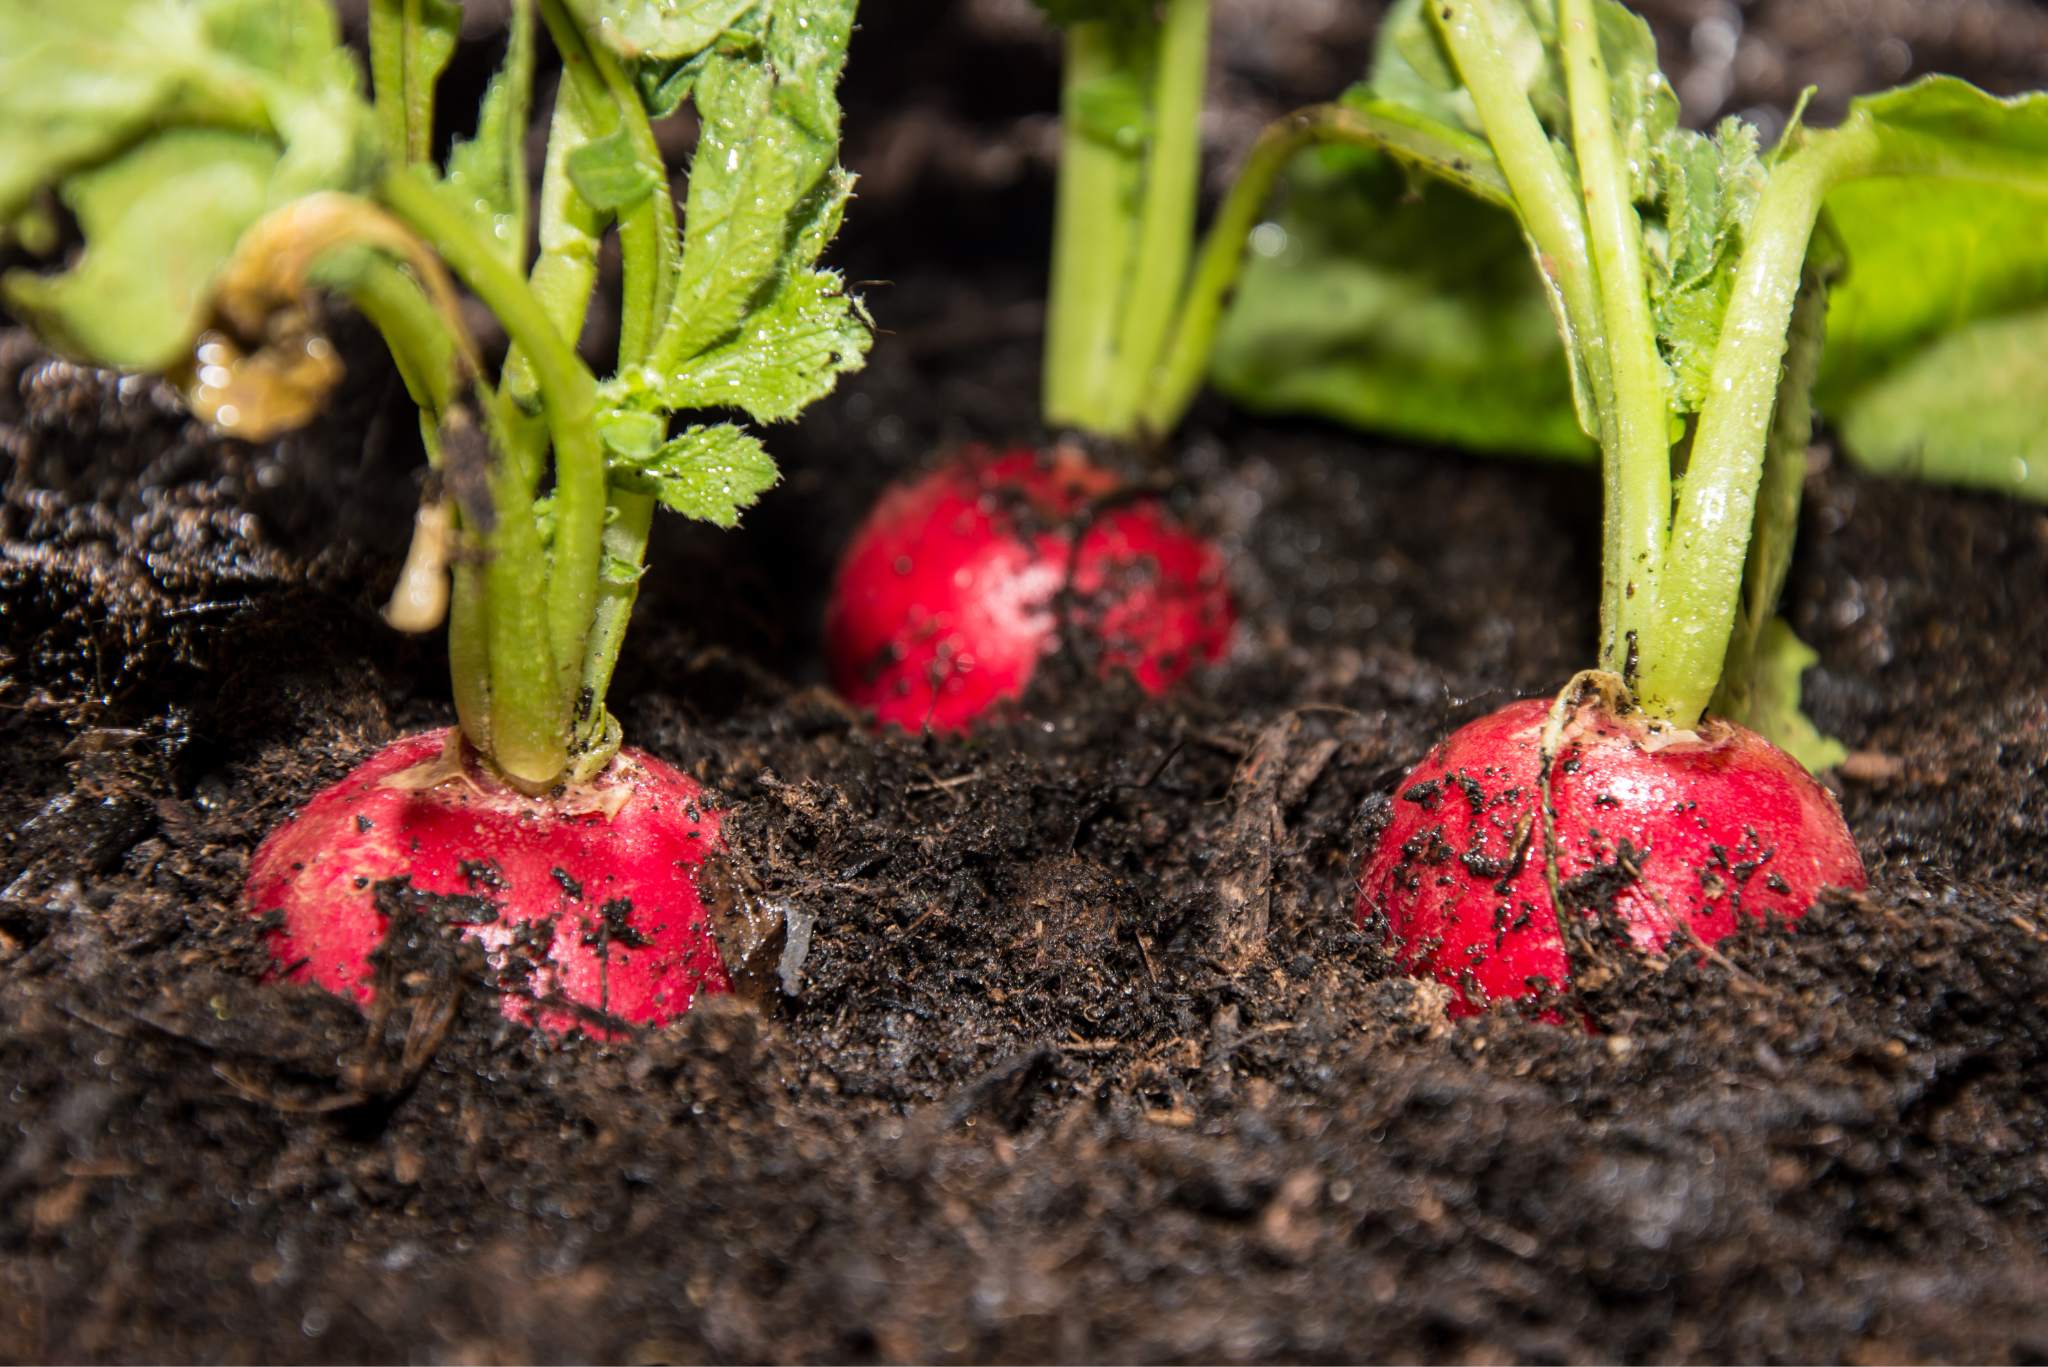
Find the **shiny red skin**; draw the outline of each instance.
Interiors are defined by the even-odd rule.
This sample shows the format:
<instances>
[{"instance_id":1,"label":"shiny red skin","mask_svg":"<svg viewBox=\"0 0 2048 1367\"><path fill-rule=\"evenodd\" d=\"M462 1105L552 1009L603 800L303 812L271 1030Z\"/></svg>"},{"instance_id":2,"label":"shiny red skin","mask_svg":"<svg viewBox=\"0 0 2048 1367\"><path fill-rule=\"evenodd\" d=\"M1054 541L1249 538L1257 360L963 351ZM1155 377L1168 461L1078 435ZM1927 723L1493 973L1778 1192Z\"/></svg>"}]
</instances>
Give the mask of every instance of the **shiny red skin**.
<instances>
[{"instance_id":1,"label":"shiny red skin","mask_svg":"<svg viewBox=\"0 0 2048 1367\"><path fill-rule=\"evenodd\" d=\"M1127 670L1148 693L1160 694L1198 665L1222 658L1236 618L1219 549L1179 525L1155 497L1118 498L1119 480L1069 448L1050 453L978 451L884 494L853 539L842 560L826 617L827 647L834 684L847 699L873 710L881 724L944 731L962 729L997 704L1021 695L1041 660L1062 646L1057 600L1071 570L1070 629L1083 640L1103 676Z\"/></svg>"},{"instance_id":2,"label":"shiny red skin","mask_svg":"<svg viewBox=\"0 0 2048 1367\"><path fill-rule=\"evenodd\" d=\"M1710 718L1697 734L1647 741L1644 727L1588 702L1567 725L1551 772L1560 883L1619 862L1625 846L1641 877L1624 882L1608 904L1639 949L1662 950L1682 919L1706 945L1734 931L1738 917L1796 919L1829 887L1862 889L1865 869L1833 797L1796 761L1750 730ZM1396 789L1391 820L1364 868L1357 906L1359 920L1383 913L1397 960L1412 974L1432 976L1453 989L1452 1015L1473 1015L1488 1001L1531 995L1536 977L1561 990L1570 976L1545 877L1538 809L1541 736L1551 701L1523 700L1459 729L1430 752Z\"/></svg>"},{"instance_id":3,"label":"shiny red skin","mask_svg":"<svg viewBox=\"0 0 2048 1367\"><path fill-rule=\"evenodd\" d=\"M384 939L389 920L375 904L378 883L404 877L419 892L487 899L491 914L465 925L461 933L481 944L503 987L500 1006L507 1017L560 1035L576 1028L603 1039L620 1033L606 1022L659 1026L686 1012L700 995L730 991L728 976L696 883L700 864L720 846L720 812L702 805L700 787L687 776L636 749L624 749L592 783L561 797L527 798L469 762L463 776L423 790L394 786L386 780L440 756L449 733L439 730L398 740L320 794L261 844L247 874L244 904L251 915L279 915L281 924L264 937L281 977L370 1003L375 995L372 956ZM621 899L627 935L617 935L619 908L607 928L602 909ZM565 999L599 1014L540 1003ZM593 806L625 799L609 818Z\"/></svg>"}]
</instances>

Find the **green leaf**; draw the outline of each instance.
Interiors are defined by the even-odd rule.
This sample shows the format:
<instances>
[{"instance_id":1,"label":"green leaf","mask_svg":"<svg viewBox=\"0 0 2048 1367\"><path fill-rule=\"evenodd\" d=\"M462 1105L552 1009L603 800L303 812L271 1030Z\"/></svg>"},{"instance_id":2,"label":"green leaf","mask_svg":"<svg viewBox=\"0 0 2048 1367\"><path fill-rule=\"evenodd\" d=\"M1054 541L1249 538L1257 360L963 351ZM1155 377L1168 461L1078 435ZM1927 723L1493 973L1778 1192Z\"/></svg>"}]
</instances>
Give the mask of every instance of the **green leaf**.
<instances>
[{"instance_id":1,"label":"green leaf","mask_svg":"<svg viewBox=\"0 0 2048 1367\"><path fill-rule=\"evenodd\" d=\"M840 117L836 89L852 27L854 0L770 0L758 53L713 51L693 88L703 127L688 186L683 252L674 304L654 352L656 376L688 376L693 360L731 381L725 362L744 354L759 376L721 384L719 405L784 416L794 395L823 393L831 381L817 379L817 358L826 356L831 371L857 367L866 348L839 342L857 311L824 302L838 293L836 277L819 276L811 268L840 221L852 181L836 164Z\"/></svg>"},{"instance_id":2,"label":"green leaf","mask_svg":"<svg viewBox=\"0 0 2048 1367\"><path fill-rule=\"evenodd\" d=\"M112 156L173 105L195 106L229 126L260 129L265 121L260 92L247 88L210 98L203 78L211 57L202 14L195 8L166 1L94 0L46 4L12 0L0 6L0 220L12 219L33 192L70 170Z\"/></svg>"},{"instance_id":3,"label":"green leaf","mask_svg":"<svg viewBox=\"0 0 2048 1367\"><path fill-rule=\"evenodd\" d=\"M475 136L452 146L442 184L445 191L473 216L482 235L498 247L504 261L515 269L523 267L527 236L528 186L525 147L535 60L534 26L531 0L519 0L514 4L506 54L483 99Z\"/></svg>"},{"instance_id":4,"label":"green leaf","mask_svg":"<svg viewBox=\"0 0 2048 1367\"><path fill-rule=\"evenodd\" d=\"M768 306L752 312L733 339L698 355L671 374L637 372L624 376L610 388L619 403L655 403L669 411L734 408L764 423L793 419L808 405L832 391L840 374L861 366L872 337L866 314L834 271L807 269L788 281Z\"/></svg>"},{"instance_id":5,"label":"green leaf","mask_svg":"<svg viewBox=\"0 0 2048 1367\"><path fill-rule=\"evenodd\" d=\"M1688 130L1668 130L1650 152L1661 215L1646 215L1646 242L1652 310L1661 351L1674 376L1676 411L1696 413L1705 399L1714 356L1748 226L1766 178L1754 128L1734 118L1724 120L1711 138Z\"/></svg>"},{"instance_id":6,"label":"green leaf","mask_svg":"<svg viewBox=\"0 0 2048 1367\"><path fill-rule=\"evenodd\" d=\"M651 117L658 120L672 116L691 95L697 78L709 58L707 53L698 53L688 58L672 61L642 61L634 67L633 74L643 105Z\"/></svg>"},{"instance_id":7,"label":"green leaf","mask_svg":"<svg viewBox=\"0 0 2048 1367\"><path fill-rule=\"evenodd\" d=\"M362 98L359 67L342 42L335 8L323 0L199 0L212 52L205 79L217 85L221 99L243 82L260 91L268 125L286 150L272 192L274 202L319 190L363 188L372 182L382 165L371 108ZM213 125L212 116L175 108L170 122ZM453 29L445 38L452 52Z\"/></svg>"},{"instance_id":8,"label":"green leaf","mask_svg":"<svg viewBox=\"0 0 2048 1367\"><path fill-rule=\"evenodd\" d=\"M1250 408L1270 412L1309 412L1374 430L1500 453L1583 460L1592 450L1575 417L1569 380L1548 305L1530 269L1519 226L1512 216L1436 183L1412 187L1389 159L1361 154L1309 154L1296 162L1285 207L1275 223L1261 228L1217 345L1213 378L1224 393Z\"/></svg>"},{"instance_id":9,"label":"green leaf","mask_svg":"<svg viewBox=\"0 0 2048 1367\"><path fill-rule=\"evenodd\" d=\"M643 460L652 457L667 436L667 420L661 415L647 412L610 410L602 413L597 421L600 438L612 456L629 461Z\"/></svg>"},{"instance_id":10,"label":"green leaf","mask_svg":"<svg viewBox=\"0 0 2048 1367\"><path fill-rule=\"evenodd\" d=\"M1375 430L1495 452L1580 460L1593 453L1574 397L1573 370L1557 337L1555 316L1516 218L1437 185L1413 186L1379 157L1313 152L1296 161L1287 210L1253 242L1285 242L1284 250L1254 252L1220 339L1214 377L1219 387L1245 405L1271 412L1307 411ZM1621 5L1605 0L1595 7L1622 149L1647 207L1667 184L1691 217L1676 241L1683 250L1724 244L1721 202L1688 201L1684 177L1657 171L1682 150L1694 150L1703 178L1723 164L1719 143L1677 130L1677 102L1656 64L1654 39L1645 22ZM1440 123L1478 133L1480 125L1423 0L1397 0L1382 24L1367 85L1345 96L1392 102ZM1547 0L1504 0L1494 7L1510 65L1552 133L1566 169L1576 175L1563 140L1568 120L1564 81L1555 56L1555 10ZM1725 299L1722 269L1733 261L1716 250L1695 261L1664 291L1677 354L1696 367L1709 357Z\"/></svg>"},{"instance_id":11,"label":"green leaf","mask_svg":"<svg viewBox=\"0 0 2048 1367\"><path fill-rule=\"evenodd\" d=\"M1821 732L1800 707L1804 671L1818 661L1817 652L1800 640L1782 619L1773 615L1762 625L1746 671L1725 674L1711 710L1753 730L1794 757L1809 770L1817 773L1840 763L1848 756L1846 746Z\"/></svg>"},{"instance_id":12,"label":"green leaf","mask_svg":"<svg viewBox=\"0 0 2048 1367\"><path fill-rule=\"evenodd\" d=\"M618 214L630 209L652 192L660 182L651 170L640 162L628 131L621 127L611 133L582 143L567 156L567 173L576 190L591 207L602 213Z\"/></svg>"},{"instance_id":13,"label":"green leaf","mask_svg":"<svg viewBox=\"0 0 2048 1367\"><path fill-rule=\"evenodd\" d=\"M279 195L321 188L357 188L375 172L376 143L367 105L360 100L354 63L340 44L333 10L319 0L74 0L47 4L12 0L0 6L0 224L12 220L35 191L116 156L150 133L189 126L272 134L287 151L276 182Z\"/></svg>"},{"instance_id":14,"label":"green leaf","mask_svg":"<svg viewBox=\"0 0 2048 1367\"><path fill-rule=\"evenodd\" d=\"M101 168L71 178L62 194L84 231L86 249L73 269L52 277L19 270L5 277L6 302L62 349L105 365L159 371L183 357L206 319L212 287L244 230L265 212L280 154L267 139L229 131L177 130L162 135Z\"/></svg>"},{"instance_id":15,"label":"green leaf","mask_svg":"<svg viewBox=\"0 0 2048 1367\"><path fill-rule=\"evenodd\" d=\"M567 8L580 22L585 32L628 61L647 59L666 61L687 58L711 46L758 8L764 0L566 0Z\"/></svg>"},{"instance_id":16,"label":"green leaf","mask_svg":"<svg viewBox=\"0 0 2048 1367\"><path fill-rule=\"evenodd\" d=\"M1931 77L1904 88L1854 102L1850 118L1867 118L1879 137L1936 173L1967 156L1978 168L1969 180L1902 177L1853 181L1836 189L1827 201L1852 263L1829 318L1829 346L1819 392L1823 410L1841 422L1851 457L1883 470L2039 497L2038 437L2023 439L2038 426L2040 390L2024 391L2028 359L2014 349L2032 329L2023 320L2048 304L2048 93L1998 99L1952 78Z\"/></svg>"},{"instance_id":17,"label":"green leaf","mask_svg":"<svg viewBox=\"0 0 2048 1367\"><path fill-rule=\"evenodd\" d=\"M681 514L728 529L737 525L741 511L752 506L778 479L774 463L756 437L735 425L720 424L692 427L642 460L614 464L611 480L623 488L652 494L662 505Z\"/></svg>"},{"instance_id":18,"label":"green leaf","mask_svg":"<svg viewBox=\"0 0 2048 1367\"><path fill-rule=\"evenodd\" d=\"M2041 407L2048 392L2048 306L1975 321L1942 335L1844 399L1838 417L1842 438L1861 468L1885 475L1983 488L2048 504L2048 426Z\"/></svg>"},{"instance_id":19,"label":"green leaf","mask_svg":"<svg viewBox=\"0 0 2048 1367\"><path fill-rule=\"evenodd\" d=\"M341 47L338 19L332 6L320 0L201 0L191 7L201 15L209 48L284 86L308 92L337 84L353 89L357 78L354 62ZM453 31L445 36L446 53L453 53ZM458 23L460 11L448 5Z\"/></svg>"}]
</instances>

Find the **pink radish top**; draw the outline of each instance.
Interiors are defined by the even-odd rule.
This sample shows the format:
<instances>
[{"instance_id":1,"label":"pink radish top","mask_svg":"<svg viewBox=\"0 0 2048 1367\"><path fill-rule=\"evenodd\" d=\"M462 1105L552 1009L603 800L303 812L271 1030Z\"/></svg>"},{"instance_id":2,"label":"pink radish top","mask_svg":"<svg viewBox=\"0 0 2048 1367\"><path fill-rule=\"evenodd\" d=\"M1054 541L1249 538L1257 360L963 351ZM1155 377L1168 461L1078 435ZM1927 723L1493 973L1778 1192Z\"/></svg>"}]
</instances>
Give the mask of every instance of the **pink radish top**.
<instances>
[{"instance_id":1,"label":"pink radish top","mask_svg":"<svg viewBox=\"0 0 2048 1367\"><path fill-rule=\"evenodd\" d=\"M661 1025L686 1012L700 994L731 989L697 881L702 861L719 847L720 812L704 806L694 780L640 751L625 748L594 782L557 797L527 798L468 761L461 776L424 789L394 785L393 777L437 759L449 733L437 730L396 741L324 792L264 841L251 864L244 894L249 913L281 918L265 940L283 978L371 1002L375 989L372 957L390 927L378 904L379 885L405 877L413 891L465 901L436 904L462 934L484 945L505 1016L559 1033L576 1028L610 1038L621 1024Z\"/></svg>"},{"instance_id":2,"label":"pink radish top","mask_svg":"<svg viewBox=\"0 0 2048 1367\"><path fill-rule=\"evenodd\" d=\"M1655 740L1638 724L1586 704L1567 726L1551 771L1559 881L1568 905L1609 907L1639 949L1662 950L1682 920L1707 945L1735 930L1738 916L1798 918L1827 887L1859 889L1867 885L1863 864L1833 798L1799 763L1746 728L1710 718L1695 738ZM1473 1014L1486 1000L1528 995L1532 976L1565 987L1569 971L1546 880L1538 809L1541 736L1551 703L1523 700L1457 730L1428 754L1395 790L1392 818L1363 870L1357 915L1384 914L1395 955L1410 972L1434 977L1454 988L1453 1015Z\"/></svg>"},{"instance_id":3,"label":"pink radish top","mask_svg":"<svg viewBox=\"0 0 2048 1367\"><path fill-rule=\"evenodd\" d=\"M827 617L827 646L835 685L848 699L873 709L883 724L951 730L964 727L997 703L1021 695L1041 660L1070 641L1080 644L1102 674L1128 670L1149 693L1162 693L1197 665L1223 656L1235 619L1219 549L1180 526L1153 496L1120 497L1120 481L1067 447L1045 456L1024 449L999 455L980 450L884 495L856 534L842 560Z\"/></svg>"}]
</instances>

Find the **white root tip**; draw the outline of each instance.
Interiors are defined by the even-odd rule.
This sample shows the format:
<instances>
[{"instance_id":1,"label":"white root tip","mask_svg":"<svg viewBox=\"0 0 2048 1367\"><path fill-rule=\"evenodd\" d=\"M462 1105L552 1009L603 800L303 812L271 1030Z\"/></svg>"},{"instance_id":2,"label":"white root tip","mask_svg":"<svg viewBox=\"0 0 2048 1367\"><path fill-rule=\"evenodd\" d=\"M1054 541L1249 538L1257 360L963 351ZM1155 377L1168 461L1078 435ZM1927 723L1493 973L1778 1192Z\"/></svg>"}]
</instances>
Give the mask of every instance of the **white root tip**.
<instances>
[{"instance_id":1,"label":"white root tip","mask_svg":"<svg viewBox=\"0 0 2048 1367\"><path fill-rule=\"evenodd\" d=\"M396 630L415 634L431 631L445 621L450 593L449 562L452 545L452 513L448 499L422 503L417 511L412 542L392 595L382 614L388 624Z\"/></svg>"}]
</instances>

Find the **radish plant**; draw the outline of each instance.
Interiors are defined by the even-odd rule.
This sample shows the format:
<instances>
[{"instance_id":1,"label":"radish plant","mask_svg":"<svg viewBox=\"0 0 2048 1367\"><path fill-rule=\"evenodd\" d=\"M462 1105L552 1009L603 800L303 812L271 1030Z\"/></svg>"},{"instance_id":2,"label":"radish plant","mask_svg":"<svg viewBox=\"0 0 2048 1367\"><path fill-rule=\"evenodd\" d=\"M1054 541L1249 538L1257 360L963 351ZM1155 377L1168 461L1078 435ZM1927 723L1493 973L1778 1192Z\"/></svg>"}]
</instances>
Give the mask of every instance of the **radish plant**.
<instances>
[{"instance_id":1,"label":"radish plant","mask_svg":"<svg viewBox=\"0 0 2048 1367\"><path fill-rule=\"evenodd\" d=\"M1863 866L1829 795L1750 726L1769 732L1815 767L1837 753L1797 712L1798 673L1811 656L1773 613L1791 556L1830 286L1858 267L1825 206L1853 184L1907 185L1930 216L1952 211L1943 197L1986 189L2039 201L2048 196L2048 99L2001 101L1947 78L1856 101L1838 129L1793 128L1766 154L1750 126L1730 119L1708 136L1680 128L1647 25L1612 0L1434 0L1400 8L1384 34L1373 86L1347 102L1366 120L1432 127L1442 141L1473 139L1453 160L1386 143L1412 169L1453 181L1511 216L1526 240L1563 343L1578 421L1600 450L1605 500L1599 663L1549 702L1521 702L1452 734L1397 790L1391 821L1365 866L1358 915L1385 918L1402 961L1453 986L1459 1010L1569 982L1616 942L1659 950L1680 932L1710 943L1746 917L1798 917L1826 886L1861 887Z\"/></svg>"},{"instance_id":2,"label":"radish plant","mask_svg":"<svg viewBox=\"0 0 2048 1367\"><path fill-rule=\"evenodd\" d=\"M1127 671L1154 694L1225 651L1234 620L1221 551L1182 525L1159 498L1089 460L1076 445L1049 450L969 450L922 478L885 493L845 551L827 614L828 651L837 688L889 725L956 729L1023 691L1042 659L1071 644L1101 672ZM1210 25L1208 0L1040 0L1066 34L1062 134L1042 396L1045 418L1054 428L1122 443L1159 437L1175 426L1194 390L1189 382L1176 393L1165 372L1195 242L1202 109ZM1198 381L1206 351L1185 376Z\"/></svg>"},{"instance_id":3,"label":"radish plant","mask_svg":"<svg viewBox=\"0 0 2048 1367\"><path fill-rule=\"evenodd\" d=\"M1233 399L1264 412L1312 412L1371 429L1506 455L1590 460L1596 448L1580 428L1561 347L1540 277L1515 259L1522 228L1511 209L1413 175L1369 150L1299 156L1288 168L1286 205L1258 235L1259 244L1216 347L1215 382ZM2026 174L1950 181L1931 197L1923 176L1844 177L1826 191L1825 218L1853 268L1833 282L1815 399L1851 462L1870 472L1980 488L2035 501L2048 500L2048 441L2030 398L2048 385L2048 238L2038 231L2040 199ZM1419 0L1393 6L1369 78L1341 102L1360 111L1442 98L1446 58L1435 54ZM2016 167L2041 148L2039 97L2003 103L1978 132L2012 152ZM1925 84L1871 101L1871 114L1896 123L1927 120L1951 136L1963 130L1933 108L1940 97ZM1652 250L1650 288L1678 285L1710 259L1676 242L1671 258ZM1739 176L1727 191L1754 193ZM1797 122L1781 147L1798 143Z\"/></svg>"},{"instance_id":4,"label":"radish plant","mask_svg":"<svg viewBox=\"0 0 2048 1367\"><path fill-rule=\"evenodd\" d=\"M6 303L60 348L91 362L177 376L195 412L225 432L254 440L313 418L339 367L318 329L323 298L346 299L379 330L418 409L432 479L390 618L411 630L447 623L457 727L397 742L312 803L257 851L246 892L284 976L366 999L397 890L441 898L492 954L508 1015L558 1031L663 1022L727 982L694 877L719 822L690 779L629 748L605 703L658 506L728 528L777 478L761 439L738 420L788 421L862 362L870 339L865 313L818 258L839 224L853 181L838 165L838 85L855 0L518 0L475 128L436 163L435 91L462 17L449 0L370 0L370 99L325 0L84 0L0 6L0 228L24 247L56 245L56 203L70 210L85 241L68 269L7 275ZM614 372L601 380L577 351L606 234L616 234L622 264ZM561 63L535 206L524 151L542 33ZM654 127L689 104L700 125L681 224ZM510 347L493 375L465 326L457 289L464 286L502 327Z\"/></svg>"}]
</instances>

